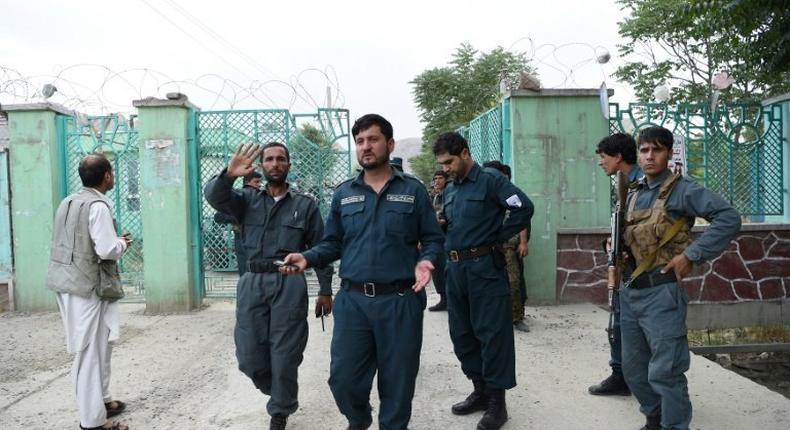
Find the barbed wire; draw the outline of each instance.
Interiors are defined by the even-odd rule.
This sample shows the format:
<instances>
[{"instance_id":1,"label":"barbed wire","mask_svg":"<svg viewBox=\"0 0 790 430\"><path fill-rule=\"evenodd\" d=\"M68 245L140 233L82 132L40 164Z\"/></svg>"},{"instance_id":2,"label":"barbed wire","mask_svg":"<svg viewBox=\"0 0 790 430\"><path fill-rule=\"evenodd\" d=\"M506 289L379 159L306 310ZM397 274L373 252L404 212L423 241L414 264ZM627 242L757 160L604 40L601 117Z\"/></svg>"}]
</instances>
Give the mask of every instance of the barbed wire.
<instances>
[{"instance_id":1,"label":"barbed wire","mask_svg":"<svg viewBox=\"0 0 790 430\"><path fill-rule=\"evenodd\" d=\"M331 65L324 68L308 68L290 77L289 81L271 79L263 81L253 80L246 85L218 74L208 73L189 79L175 79L165 73L149 68L133 68L116 71L105 65L84 63L58 67L52 74L26 74L14 68L0 65L0 104L30 103L48 101L62 105L68 109L91 115L102 115L112 113L130 113L134 111L132 100L153 96L163 98L170 92L179 92L187 95L192 102L205 110L216 110L250 108L270 108L311 111L329 105L337 107L345 105L345 97L342 92L337 74ZM316 83L323 87L321 93L328 88L333 97L325 103L317 102L325 97L311 93L310 87L315 92ZM310 76L312 85L306 82Z\"/></svg>"}]
</instances>

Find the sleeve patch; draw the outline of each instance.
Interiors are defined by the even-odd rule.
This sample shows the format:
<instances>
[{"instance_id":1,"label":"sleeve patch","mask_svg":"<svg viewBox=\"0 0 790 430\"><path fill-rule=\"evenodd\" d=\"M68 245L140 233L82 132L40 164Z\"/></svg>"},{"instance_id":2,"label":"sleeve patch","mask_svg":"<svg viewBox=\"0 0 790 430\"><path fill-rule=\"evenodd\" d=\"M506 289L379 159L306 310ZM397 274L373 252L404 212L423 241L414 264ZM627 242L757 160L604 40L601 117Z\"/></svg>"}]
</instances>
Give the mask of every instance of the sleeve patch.
<instances>
[{"instance_id":1,"label":"sleeve patch","mask_svg":"<svg viewBox=\"0 0 790 430\"><path fill-rule=\"evenodd\" d=\"M506 202L510 208L518 208L522 207L522 202L518 196L518 195L514 194L506 199Z\"/></svg>"}]
</instances>

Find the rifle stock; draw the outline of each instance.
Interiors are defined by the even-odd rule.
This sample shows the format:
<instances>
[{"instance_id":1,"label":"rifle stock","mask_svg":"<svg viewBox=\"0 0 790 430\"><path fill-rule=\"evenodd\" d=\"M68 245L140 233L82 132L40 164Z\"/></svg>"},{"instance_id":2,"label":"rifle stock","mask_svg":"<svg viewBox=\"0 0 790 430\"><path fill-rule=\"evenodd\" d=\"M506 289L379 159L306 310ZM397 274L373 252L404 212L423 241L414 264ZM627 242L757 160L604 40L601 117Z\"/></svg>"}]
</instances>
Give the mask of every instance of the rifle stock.
<instances>
[{"instance_id":1,"label":"rifle stock","mask_svg":"<svg viewBox=\"0 0 790 430\"><path fill-rule=\"evenodd\" d=\"M617 201L611 219L611 226L610 247L608 255L608 273L607 286L609 290L609 302L611 307L611 300L613 292L618 289L621 277L622 263L623 239L623 234L625 226L625 211L628 183L628 179L623 172L618 172L616 178L616 189Z\"/></svg>"}]
</instances>

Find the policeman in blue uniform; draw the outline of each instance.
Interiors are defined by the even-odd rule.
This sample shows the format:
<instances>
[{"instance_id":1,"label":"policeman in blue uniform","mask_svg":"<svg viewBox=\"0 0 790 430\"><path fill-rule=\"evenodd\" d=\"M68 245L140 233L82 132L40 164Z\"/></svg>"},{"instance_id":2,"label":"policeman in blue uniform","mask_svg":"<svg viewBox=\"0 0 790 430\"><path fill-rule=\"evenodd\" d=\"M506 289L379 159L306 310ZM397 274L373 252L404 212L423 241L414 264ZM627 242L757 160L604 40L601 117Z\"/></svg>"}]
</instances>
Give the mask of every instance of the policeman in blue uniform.
<instances>
[{"instance_id":1,"label":"policeman in blue uniform","mask_svg":"<svg viewBox=\"0 0 790 430\"><path fill-rule=\"evenodd\" d=\"M291 252L298 252L318 242L323 234L323 225L316 201L312 197L292 190L286 181L290 165L289 152L283 144L274 142L260 147L254 144L241 145L230 160L228 167L205 185L205 198L215 209L237 219L242 225L241 236L244 253L247 257L247 271L240 277L237 288L236 321L234 336L239 369L247 375L259 390L270 397L266 410L271 415L270 430L285 430L288 416L298 409L298 367L301 363L308 336L307 313L307 286L304 276L282 276L274 262ZM320 286L316 307L316 315L332 312L331 267L316 269ZM261 154L261 166L268 183L263 190L248 188L233 190L232 186L236 178L250 173L259 154Z\"/></svg>"},{"instance_id":2,"label":"policeman in blue uniform","mask_svg":"<svg viewBox=\"0 0 790 430\"><path fill-rule=\"evenodd\" d=\"M358 161L363 170L359 175L339 185L335 190L323 240L317 245L301 254L289 254L284 261L289 265L281 270L286 273L295 273L309 266L321 266L341 258L339 274L342 279L342 287L334 302L335 322L331 348L330 387L339 410L349 421L349 429L366 429L372 424L371 407L369 399L373 378L377 371L380 403L379 428L383 430L406 430L409 423L422 342L423 313L427 302L424 287L428 282L441 254L444 240L427 192L419 180L392 167L389 161L394 145L392 125L385 119L377 114L368 114L358 119L352 128Z\"/></svg>"},{"instance_id":3,"label":"policeman in blue uniform","mask_svg":"<svg viewBox=\"0 0 790 430\"><path fill-rule=\"evenodd\" d=\"M650 127L641 131L638 138L639 163L645 175L636 188L628 197L624 241L630 254L623 287L620 292L623 372L627 383L640 405L640 410L647 418L643 430L685 430L689 428L692 412L685 374L690 364L686 323L687 293L679 283L691 270L693 265L714 258L726 249L740 228L740 215L723 198L688 179L672 173L667 166L672 154L673 134L663 127ZM711 222L706 231L693 241L689 233L696 216Z\"/></svg>"},{"instance_id":4,"label":"policeman in blue uniform","mask_svg":"<svg viewBox=\"0 0 790 430\"><path fill-rule=\"evenodd\" d=\"M505 390L515 387L515 353L512 323L512 299L505 267L506 263L501 244L522 230L529 229L534 208L530 200L498 170L482 169L471 157L467 141L458 133L450 132L441 135L433 145L433 152L438 162L453 180L444 191L444 217L446 221L446 239L445 248L448 253L447 295L450 333L456 355L466 376L473 381L474 390L464 401L452 406L452 412L461 415L486 410L477 428L481 430L499 429L507 420ZM509 209L510 214L505 222L505 214Z\"/></svg>"},{"instance_id":5,"label":"policeman in blue uniform","mask_svg":"<svg viewBox=\"0 0 790 430\"><path fill-rule=\"evenodd\" d=\"M636 142L630 134L616 133L602 139L597 145L596 152L599 157L599 165L607 176L613 176L622 171L626 176L630 185L635 187L637 182L643 175L637 163L636 154ZM622 374L622 347L620 325L620 311L619 288L612 292L612 312L610 325L607 329L610 348L610 362L611 374L601 382L588 388L589 394L606 396L617 395L629 396L631 393Z\"/></svg>"}]
</instances>

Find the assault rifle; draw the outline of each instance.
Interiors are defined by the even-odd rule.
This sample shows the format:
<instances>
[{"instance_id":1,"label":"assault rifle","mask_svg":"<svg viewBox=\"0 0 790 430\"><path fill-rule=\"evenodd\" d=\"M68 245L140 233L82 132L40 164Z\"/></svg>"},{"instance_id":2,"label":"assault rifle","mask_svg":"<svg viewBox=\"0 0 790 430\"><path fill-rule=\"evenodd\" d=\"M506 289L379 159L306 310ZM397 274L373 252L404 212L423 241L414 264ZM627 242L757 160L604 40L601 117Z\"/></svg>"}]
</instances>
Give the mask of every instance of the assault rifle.
<instances>
[{"instance_id":1,"label":"assault rifle","mask_svg":"<svg viewBox=\"0 0 790 430\"><path fill-rule=\"evenodd\" d=\"M614 309L613 300L614 292L618 289L622 277L623 255L624 248L623 243L623 236L625 225L625 219L626 203L628 184L628 178L623 172L618 171L616 178L616 195L617 199L614 210L611 217L611 233L608 250L608 277L607 281L608 295L608 301L610 312L609 328L607 330L611 340L613 336Z\"/></svg>"}]
</instances>

